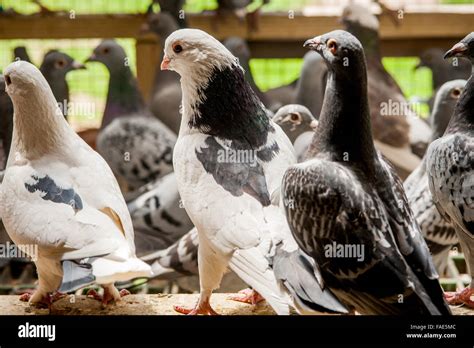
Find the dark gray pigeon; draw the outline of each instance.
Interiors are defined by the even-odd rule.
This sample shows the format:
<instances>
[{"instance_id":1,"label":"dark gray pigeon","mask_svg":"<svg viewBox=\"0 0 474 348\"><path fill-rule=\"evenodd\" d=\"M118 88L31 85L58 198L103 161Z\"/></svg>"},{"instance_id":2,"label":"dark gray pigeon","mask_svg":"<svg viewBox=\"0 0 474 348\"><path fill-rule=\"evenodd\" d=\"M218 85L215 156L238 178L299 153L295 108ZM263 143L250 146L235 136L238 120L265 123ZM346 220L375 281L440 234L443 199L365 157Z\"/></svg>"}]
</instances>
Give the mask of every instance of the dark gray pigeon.
<instances>
[{"instance_id":1,"label":"dark gray pigeon","mask_svg":"<svg viewBox=\"0 0 474 348\"><path fill-rule=\"evenodd\" d=\"M25 46L17 46L19 47L15 47L13 51L13 59L15 60L19 59L20 60L26 61L31 63L31 60Z\"/></svg>"},{"instance_id":2,"label":"dark gray pigeon","mask_svg":"<svg viewBox=\"0 0 474 348\"><path fill-rule=\"evenodd\" d=\"M56 50L50 50L45 55L42 63L40 67L40 71L46 79L52 90L56 100L66 118L68 117L69 93L69 87L66 78L66 76L69 72L80 69L85 69L85 65L75 60L67 54Z\"/></svg>"},{"instance_id":3,"label":"dark gray pigeon","mask_svg":"<svg viewBox=\"0 0 474 348\"><path fill-rule=\"evenodd\" d=\"M380 51L379 22L369 9L356 3L352 3L344 8L341 19L345 29L358 38L364 48L367 61L368 79L368 89L369 103L372 127L372 133L376 146L394 166L402 179L406 178L419 164L429 142L431 131L428 125L412 111L399 86L383 66Z\"/></svg>"},{"instance_id":4,"label":"dark gray pigeon","mask_svg":"<svg viewBox=\"0 0 474 348\"><path fill-rule=\"evenodd\" d=\"M181 88L179 81L179 75L171 71L162 71L157 68L151 96L150 107L151 112L168 127L177 134L179 130L181 120L180 107L182 95ZM174 17L170 14L166 12L155 13L152 11L148 11L146 23L143 24L142 31L147 31L152 32L158 36L160 41L160 47L164 47L166 38L174 31L180 28ZM161 53L159 62L163 57L163 53Z\"/></svg>"},{"instance_id":5,"label":"dark gray pigeon","mask_svg":"<svg viewBox=\"0 0 474 348\"><path fill-rule=\"evenodd\" d=\"M426 167L428 175L429 185L433 200L441 215L455 227L471 278L471 284L466 288L453 293L446 293L449 304L464 304L474 309L474 302L471 298L474 294L474 160L474 76L471 75L457 103L453 114L444 135L439 139L431 143L427 153L427 160ZM469 59L474 67L474 32L472 32L445 53L445 58L458 57L465 57Z\"/></svg>"},{"instance_id":6,"label":"dark gray pigeon","mask_svg":"<svg viewBox=\"0 0 474 348\"><path fill-rule=\"evenodd\" d=\"M100 131L97 140L97 149L111 167L115 174L125 179L129 189L136 189L172 171L172 153L174 144L176 140L176 135L158 119L154 118L150 112L145 106L142 96L138 88L137 81L130 68L124 49L116 41L108 39L101 42L94 50L92 55L88 58L87 62L101 62L106 66L110 74L108 94Z\"/></svg>"},{"instance_id":7,"label":"dark gray pigeon","mask_svg":"<svg viewBox=\"0 0 474 348\"><path fill-rule=\"evenodd\" d=\"M301 248L316 261L315 268L321 272L322 281L344 304L362 314L394 315L423 314L449 314L450 310L444 300L441 287L426 245L406 199L401 181L388 164L376 151L373 144L367 88L367 71L364 51L360 42L347 31L337 30L306 41L305 46L317 51L324 59L328 67L327 87L318 128L318 136L314 138L307 162L290 166L283 178L282 192L287 218L293 234Z\"/></svg>"},{"instance_id":8,"label":"dark gray pigeon","mask_svg":"<svg viewBox=\"0 0 474 348\"><path fill-rule=\"evenodd\" d=\"M239 37L230 37L223 41L224 46L236 57L239 59L240 64L244 70L246 79L249 83L253 90L259 98L267 108L271 106L271 103L268 98L259 88L256 84L253 77L250 67L250 61L251 55L250 50L245 40Z\"/></svg>"},{"instance_id":9,"label":"dark gray pigeon","mask_svg":"<svg viewBox=\"0 0 474 348\"><path fill-rule=\"evenodd\" d=\"M160 11L163 13L165 12L171 14L179 25L180 28L184 28L187 27L186 17L183 11L183 7L185 3L185 0L154 0L154 3L158 3L160 7Z\"/></svg>"},{"instance_id":10,"label":"dark gray pigeon","mask_svg":"<svg viewBox=\"0 0 474 348\"><path fill-rule=\"evenodd\" d=\"M306 106L317 119L321 111L324 95L326 83L327 67L320 55L312 51L308 51L303 58L303 64L298 82L296 88L295 103Z\"/></svg>"},{"instance_id":11,"label":"dark gray pigeon","mask_svg":"<svg viewBox=\"0 0 474 348\"><path fill-rule=\"evenodd\" d=\"M431 70L432 74L432 80L433 96L427 101L432 111L435 96L438 89L447 81L458 79L467 79L471 73L471 66L468 61L461 59L457 59L444 60L444 56L445 50L438 48L431 48L422 52L419 58L420 60L415 68L416 70L425 67Z\"/></svg>"},{"instance_id":12,"label":"dark gray pigeon","mask_svg":"<svg viewBox=\"0 0 474 348\"><path fill-rule=\"evenodd\" d=\"M427 172L426 171L426 154L419 167L411 173L404 183L404 187L407 195L408 201L432 255L435 266L440 275L444 275L446 271L448 256L450 249L459 242L453 226L440 215L434 203L429 189ZM453 80L442 85L437 92L433 111L430 119L433 132L432 137L433 141L439 138L444 134L453 113L455 105L459 98L467 80Z\"/></svg>"},{"instance_id":13,"label":"dark gray pigeon","mask_svg":"<svg viewBox=\"0 0 474 348\"><path fill-rule=\"evenodd\" d=\"M273 117L273 121L281 127L293 144L298 162L302 161L310 145L316 129L318 125L318 122L309 109L302 105L294 104L289 104L280 108Z\"/></svg>"}]
</instances>

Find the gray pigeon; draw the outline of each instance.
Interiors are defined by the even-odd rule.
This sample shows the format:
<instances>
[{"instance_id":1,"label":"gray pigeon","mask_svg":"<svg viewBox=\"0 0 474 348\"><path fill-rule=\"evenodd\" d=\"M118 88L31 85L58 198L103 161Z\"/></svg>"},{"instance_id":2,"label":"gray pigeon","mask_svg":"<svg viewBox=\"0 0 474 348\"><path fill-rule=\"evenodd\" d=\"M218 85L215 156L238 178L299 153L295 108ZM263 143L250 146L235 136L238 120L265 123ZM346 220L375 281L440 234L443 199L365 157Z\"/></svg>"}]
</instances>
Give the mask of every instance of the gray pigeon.
<instances>
[{"instance_id":1,"label":"gray pigeon","mask_svg":"<svg viewBox=\"0 0 474 348\"><path fill-rule=\"evenodd\" d=\"M180 111L180 107L182 95L178 74L171 71L161 71L158 67L155 77L150 104L150 109L153 114L168 127L177 134L179 130L181 118ZM174 31L180 28L172 14L166 12L154 13L151 9L147 13L147 20L142 26L142 31L147 32L152 32L158 36L160 40L160 47L164 47L165 39ZM161 52L160 61L162 60L163 55Z\"/></svg>"},{"instance_id":2,"label":"gray pigeon","mask_svg":"<svg viewBox=\"0 0 474 348\"><path fill-rule=\"evenodd\" d=\"M142 96L138 88L136 79L130 69L124 49L114 40L109 39L101 42L94 50L92 55L88 58L86 62L101 62L106 66L110 74L108 94L100 131L97 140L97 149L111 167L115 174L124 178L130 190L136 189L172 171L172 152L176 139L176 135L160 121L152 116L150 112L145 106Z\"/></svg>"},{"instance_id":3,"label":"gray pigeon","mask_svg":"<svg viewBox=\"0 0 474 348\"><path fill-rule=\"evenodd\" d=\"M461 59L445 60L443 58L445 50L438 48L431 48L422 52L419 58L419 62L415 67L416 70L425 67L431 70L432 74L432 81L433 95L428 102L430 109L432 109L435 96L438 89L447 81L458 79L467 79L471 73L471 66L468 61Z\"/></svg>"},{"instance_id":4,"label":"gray pigeon","mask_svg":"<svg viewBox=\"0 0 474 348\"><path fill-rule=\"evenodd\" d=\"M426 167L430 191L433 197L433 201L442 216L454 226L467 264L468 271L472 279L470 286L457 292L445 294L450 304L464 304L474 309L474 302L471 298L474 294L474 155L474 76L471 75L457 103L453 114L444 135L439 139L431 143L427 152L427 160ZM474 32L471 32L445 54L445 58L458 57L467 57L474 66Z\"/></svg>"},{"instance_id":5,"label":"gray pigeon","mask_svg":"<svg viewBox=\"0 0 474 348\"><path fill-rule=\"evenodd\" d=\"M69 87L66 78L66 74L72 71L80 69L85 69L85 65L74 60L72 57L65 53L55 50L50 50L45 55L42 63L40 67L40 71L46 79L52 90L56 100L66 118L68 117L69 93Z\"/></svg>"},{"instance_id":6,"label":"gray pigeon","mask_svg":"<svg viewBox=\"0 0 474 348\"><path fill-rule=\"evenodd\" d=\"M308 149L318 125L318 122L309 109L302 105L294 104L289 104L280 108L273 117L273 121L281 127L293 144L298 162L302 161Z\"/></svg>"},{"instance_id":7,"label":"gray pigeon","mask_svg":"<svg viewBox=\"0 0 474 348\"><path fill-rule=\"evenodd\" d=\"M364 50L356 37L345 31L337 30L306 41L305 46L317 51L324 59L328 67L327 87L318 128L318 136L314 137L307 161L290 166L283 177L282 192L287 218L293 235L303 250L315 260L314 268L320 272L323 283L347 306L362 314L391 315L428 314L435 315L451 313L444 299L442 290L427 247L405 197L401 181L373 145L367 87L367 71Z\"/></svg>"},{"instance_id":8,"label":"gray pigeon","mask_svg":"<svg viewBox=\"0 0 474 348\"><path fill-rule=\"evenodd\" d=\"M400 88L396 82L385 69L382 63L380 51L379 22L369 9L356 3L352 3L344 8L341 19L347 31L357 37L364 47L367 62L369 103L372 127L372 132L376 147L393 164L401 178L406 178L419 164L429 142L431 131L428 125L412 111Z\"/></svg>"},{"instance_id":9,"label":"gray pigeon","mask_svg":"<svg viewBox=\"0 0 474 348\"><path fill-rule=\"evenodd\" d=\"M323 101L326 83L327 68L320 55L313 51L308 51L303 58L303 64L298 82L296 88L295 103L306 106L316 118L319 118Z\"/></svg>"},{"instance_id":10,"label":"gray pigeon","mask_svg":"<svg viewBox=\"0 0 474 348\"><path fill-rule=\"evenodd\" d=\"M432 255L435 266L440 275L445 274L449 250L459 242L453 226L440 215L434 203L429 189L427 172L426 171L426 163L427 159L425 155L420 166L411 173L404 183L404 187L407 195L408 201ZM459 98L466 84L466 80L453 80L442 85L437 92L433 111L430 119L433 131L432 138L433 141L443 136L453 113L455 105Z\"/></svg>"},{"instance_id":11,"label":"gray pigeon","mask_svg":"<svg viewBox=\"0 0 474 348\"><path fill-rule=\"evenodd\" d=\"M193 227L193 225L181 203L174 172L172 172L140 188L136 194L136 198L127 202L135 232L135 240L137 251L137 255L140 257L155 251L165 249L173 244Z\"/></svg>"}]
</instances>

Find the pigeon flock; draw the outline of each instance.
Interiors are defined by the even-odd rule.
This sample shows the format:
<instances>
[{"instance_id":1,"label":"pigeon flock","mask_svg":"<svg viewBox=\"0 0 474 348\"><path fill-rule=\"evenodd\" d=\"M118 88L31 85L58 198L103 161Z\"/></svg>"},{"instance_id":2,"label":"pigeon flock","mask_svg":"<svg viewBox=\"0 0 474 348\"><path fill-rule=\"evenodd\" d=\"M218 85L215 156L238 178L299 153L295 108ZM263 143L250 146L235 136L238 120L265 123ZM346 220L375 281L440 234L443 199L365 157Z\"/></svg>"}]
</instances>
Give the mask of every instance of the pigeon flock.
<instances>
[{"instance_id":1,"label":"pigeon flock","mask_svg":"<svg viewBox=\"0 0 474 348\"><path fill-rule=\"evenodd\" d=\"M130 293L116 286L141 278L171 281L187 292L199 292L199 301L191 308L175 304L176 313L217 315L210 300L214 291L233 292L229 300L252 304L265 300L277 314L451 315L450 305L474 306L474 33L469 34L447 51L436 47L421 54L419 66L432 69L434 94L429 102L431 113L426 121L411 110L402 115L383 111L384 102L408 103L400 87L382 65L378 18L365 7L350 2L341 15L342 30L334 30L300 43L307 49L299 78L288 85L262 92L255 82L250 66L251 52L245 40L232 36L221 42L202 30L191 29L181 13L184 1L156 0L150 5L141 31L156 33L163 48L149 103L145 102L124 50L115 39L103 39L83 64L57 49L47 52L38 68L32 63L24 46L14 49L14 61L0 73L0 243L10 241L26 251L35 265L38 281L34 292L25 292L19 299L32 305L49 307L65 294L89 287L88 295L106 305ZM109 71L108 92L100 128L77 134L68 122L69 89L66 74L94 63L102 63ZM438 279L447 273L449 254L454 246L463 250L471 284L454 292L444 292ZM263 0L254 12L245 12L250 1L218 1L217 18L227 12L247 17L250 31L258 28L258 10L269 1ZM7 275L14 260L0 259L0 283ZM154 2L159 3L161 12L153 12Z\"/></svg>"}]
</instances>

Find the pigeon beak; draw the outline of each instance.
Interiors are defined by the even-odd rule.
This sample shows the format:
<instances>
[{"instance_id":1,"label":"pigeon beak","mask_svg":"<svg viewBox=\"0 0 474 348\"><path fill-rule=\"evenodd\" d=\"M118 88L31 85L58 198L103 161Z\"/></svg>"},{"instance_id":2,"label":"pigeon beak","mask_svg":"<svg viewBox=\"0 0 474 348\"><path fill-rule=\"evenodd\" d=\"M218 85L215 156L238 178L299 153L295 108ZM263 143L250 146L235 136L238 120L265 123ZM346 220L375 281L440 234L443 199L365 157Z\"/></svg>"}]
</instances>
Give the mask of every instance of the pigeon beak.
<instances>
[{"instance_id":1,"label":"pigeon beak","mask_svg":"<svg viewBox=\"0 0 474 348\"><path fill-rule=\"evenodd\" d=\"M313 120L312 122L311 120L310 126L312 130L316 131L317 128L319 123L317 120Z\"/></svg>"},{"instance_id":2,"label":"pigeon beak","mask_svg":"<svg viewBox=\"0 0 474 348\"><path fill-rule=\"evenodd\" d=\"M169 70L170 59L165 55L163 58L163 59L160 66L161 70Z\"/></svg>"},{"instance_id":3,"label":"pigeon beak","mask_svg":"<svg viewBox=\"0 0 474 348\"><path fill-rule=\"evenodd\" d=\"M461 42L455 44L450 50L445 53L444 58L445 59L453 57L459 57L464 56L468 49L467 45Z\"/></svg>"},{"instance_id":4,"label":"pigeon beak","mask_svg":"<svg viewBox=\"0 0 474 348\"><path fill-rule=\"evenodd\" d=\"M95 54L94 53L84 61L86 62L84 63L92 62L96 62L97 60L97 58Z\"/></svg>"},{"instance_id":5,"label":"pigeon beak","mask_svg":"<svg viewBox=\"0 0 474 348\"><path fill-rule=\"evenodd\" d=\"M71 65L73 70L86 69L86 66L83 64L77 61L73 61Z\"/></svg>"},{"instance_id":6,"label":"pigeon beak","mask_svg":"<svg viewBox=\"0 0 474 348\"><path fill-rule=\"evenodd\" d=\"M320 36L307 40L303 45L303 47L318 51L321 45L322 45Z\"/></svg>"}]
</instances>

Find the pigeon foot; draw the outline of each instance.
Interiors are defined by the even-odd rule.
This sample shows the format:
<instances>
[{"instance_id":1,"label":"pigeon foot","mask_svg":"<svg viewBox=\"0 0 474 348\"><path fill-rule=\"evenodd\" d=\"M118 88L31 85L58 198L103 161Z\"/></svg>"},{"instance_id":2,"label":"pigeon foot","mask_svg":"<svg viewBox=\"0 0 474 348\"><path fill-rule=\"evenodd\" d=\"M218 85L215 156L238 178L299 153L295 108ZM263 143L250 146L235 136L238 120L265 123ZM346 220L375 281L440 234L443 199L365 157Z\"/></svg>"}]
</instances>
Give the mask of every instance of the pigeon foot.
<instances>
[{"instance_id":1,"label":"pigeon foot","mask_svg":"<svg viewBox=\"0 0 474 348\"><path fill-rule=\"evenodd\" d=\"M246 303L253 305L255 305L262 301L264 301L264 299L259 293L252 289L246 289L239 291L238 295L234 295L230 296L226 299L239 302Z\"/></svg>"},{"instance_id":2,"label":"pigeon foot","mask_svg":"<svg viewBox=\"0 0 474 348\"><path fill-rule=\"evenodd\" d=\"M471 298L474 294L474 289L473 289L469 287L462 290L463 291L451 292L447 292L445 293L445 297L447 301L450 305L460 305L462 304L467 306L471 308L474 308L474 302Z\"/></svg>"}]
</instances>

